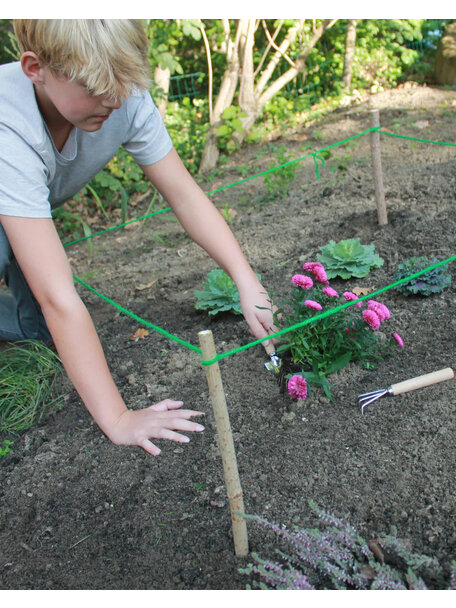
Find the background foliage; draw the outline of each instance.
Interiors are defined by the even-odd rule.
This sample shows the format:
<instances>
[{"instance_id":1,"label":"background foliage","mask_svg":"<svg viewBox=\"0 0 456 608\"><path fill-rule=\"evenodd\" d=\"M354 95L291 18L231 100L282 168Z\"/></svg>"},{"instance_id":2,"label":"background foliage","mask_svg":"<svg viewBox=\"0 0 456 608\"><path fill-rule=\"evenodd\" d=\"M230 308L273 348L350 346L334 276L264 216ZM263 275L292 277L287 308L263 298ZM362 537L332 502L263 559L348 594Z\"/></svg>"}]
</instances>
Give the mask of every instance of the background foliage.
<instances>
[{"instance_id":1,"label":"background foliage","mask_svg":"<svg viewBox=\"0 0 456 608\"><path fill-rule=\"evenodd\" d=\"M306 124L338 104L344 96L365 91L375 92L411 79L421 83L432 82L436 47L444 27L450 20L438 19L360 19L357 24L356 43L350 92L344 91L342 85L347 19L338 19L311 51L306 63L306 70L280 91L264 107L262 115L246 135L246 143L265 141L271 132L282 134L301 124ZM158 68L169 70L171 99L167 104L164 120L178 152L189 170L196 174L200 162L209 125L208 72L208 57L203 41L203 30L210 48L214 98L217 93L226 66L225 39L222 20L143 20L150 43L149 55L152 73ZM86 226L78 220L80 201L86 198L102 219L116 209L113 218L126 219L125 203L134 195L141 195L148 189L142 180L142 175L129 156L121 150L103 171L79 195L79 199L57 213L61 229L72 234L76 231L87 234L90 224L85 217ZM217 145L222 152L221 163L236 149L232 134L240 130L241 113L235 95L232 105L223 113L222 122L217 132ZM18 58L11 21L3 18L0 22L0 64ZM292 60L299 55L314 25L311 20L305 20L301 33L287 53ZM259 62L268 43L264 28L258 27L255 33L254 62ZM284 20L275 42L279 46L288 28L297 20ZM163 99L163 90L154 85L151 91L158 104ZM272 33L278 24L278 20L264 20L267 27ZM275 77L288 68L286 61L277 64ZM237 20L229 20L229 25L234 35ZM181 93L190 82L189 94Z\"/></svg>"}]
</instances>

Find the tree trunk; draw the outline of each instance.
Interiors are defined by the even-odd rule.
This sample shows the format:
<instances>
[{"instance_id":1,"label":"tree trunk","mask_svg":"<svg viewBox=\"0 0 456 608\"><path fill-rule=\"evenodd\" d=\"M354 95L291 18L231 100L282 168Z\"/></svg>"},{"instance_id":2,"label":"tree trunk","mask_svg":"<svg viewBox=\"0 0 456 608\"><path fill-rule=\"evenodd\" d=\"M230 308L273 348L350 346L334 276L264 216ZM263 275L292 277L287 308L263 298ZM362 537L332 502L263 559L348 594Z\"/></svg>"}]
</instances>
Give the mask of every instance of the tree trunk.
<instances>
[{"instance_id":1,"label":"tree trunk","mask_svg":"<svg viewBox=\"0 0 456 608\"><path fill-rule=\"evenodd\" d=\"M240 81L239 100L239 107L245 116L241 118L243 129L242 133L234 132L231 137L239 145L244 141L245 137L261 114L266 103L289 82L299 74L304 72L308 55L323 35L337 20L324 20L318 27L313 30L312 36L302 53L293 61L288 57L287 52L302 28L304 20L297 20L290 28L280 46L275 45L273 39L268 32L270 44L274 50L273 55L260 75L256 86L254 67L254 35L257 25L256 19L239 19L237 29L235 42L229 38L231 54L228 58L228 62L214 111L213 120L207 136L199 171L203 173L212 170L216 165L219 156L216 133L218 126L222 124L221 116L224 110L231 105L238 81ZM290 64L290 68L268 86L269 81L278 63L284 60ZM229 95L224 95L224 84L229 91Z\"/></svg>"},{"instance_id":2,"label":"tree trunk","mask_svg":"<svg viewBox=\"0 0 456 608\"><path fill-rule=\"evenodd\" d=\"M164 119L166 112L167 103L170 84L170 72L169 68L161 68L158 64L154 71L154 80L157 86L163 90L163 92L161 95L160 101L157 102L157 107L163 119Z\"/></svg>"},{"instance_id":3,"label":"tree trunk","mask_svg":"<svg viewBox=\"0 0 456 608\"><path fill-rule=\"evenodd\" d=\"M343 87L346 92L350 91L351 86L353 65L356 43L356 29L358 20L354 19L349 19L348 21L345 44L344 69L342 79Z\"/></svg>"},{"instance_id":4,"label":"tree trunk","mask_svg":"<svg viewBox=\"0 0 456 608\"><path fill-rule=\"evenodd\" d=\"M213 110L212 118L209 130L207 134L205 144L199 168L199 172L204 174L210 171L216 166L219 156L216 131L222 123L221 118L223 111L231 105L236 90L239 77L239 51L238 46L241 33L244 27L243 20L239 20L235 41L231 40L228 20L224 20L226 45L227 64L217 98Z\"/></svg>"}]
</instances>

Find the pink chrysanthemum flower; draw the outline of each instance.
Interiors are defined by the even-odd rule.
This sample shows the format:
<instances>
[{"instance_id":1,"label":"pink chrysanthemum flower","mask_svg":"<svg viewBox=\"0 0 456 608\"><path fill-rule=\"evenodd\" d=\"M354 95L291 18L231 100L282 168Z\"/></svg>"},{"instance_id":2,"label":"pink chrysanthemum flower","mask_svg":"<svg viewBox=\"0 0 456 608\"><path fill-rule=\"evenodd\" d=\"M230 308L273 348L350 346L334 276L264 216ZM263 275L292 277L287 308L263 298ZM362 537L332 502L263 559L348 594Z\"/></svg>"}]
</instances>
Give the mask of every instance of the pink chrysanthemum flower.
<instances>
[{"instance_id":1,"label":"pink chrysanthemum flower","mask_svg":"<svg viewBox=\"0 0 456 608\"><path fill-rule=\"evenodd\" d=\"M326 272L322 264L317 262L308 262L303 265L303 270L304 270L313 274L317 282L324 285L329 285L329 282L327 278Z\"/></svg>"},{"instance_id":2,"label":"pink chrysanthemum flower","mask_svg":"<svg viewBox=\"0 0 456 608\"><path fill-rule=\"evenodd\" d=\"M330 297L338 297L338 292L334 289L331 287L325 287L322 289L322 293Z\"/></svg>"},{"instance_id":3,"label":"pink chrysanthemum flower","mask_svg":"<svg viewBox=\"0 0 456 608\"><path fill-rule=\"evenodd\" d=\"M325 285L329 285L329 281L328 281L326 273L324 269L316 269L314 273L315 280L319 283Z\"/></svg>"},{"instance_id":4,"label":"pink chrysanthemum flower","mask_svg":"<svg viewBox=\"0 0 456 608\"><path fill-rule=\"evenodd\" d=\"M317 302L313 300L306 300L304 303L305 306L312 309L317 310L322 310L322 306Z\"/></svg>"},{"instance_id":5,"label":"pink chrysanthemum flower","mask_svg":"<svg viewBox=\"0 0 456 608\"><path fill-rule=\"evenodd\" d=\"M404 343L401 337L398 333L394 333L393 336L394 340L395 340L399 347L403 348L404 347Z\"/></svg>"},{"instance_id":6,"label":"pink chrysanthemum flower","mask_svg":"<svg viewBox=\"0 0 456 608\"><path fill-rule=\"evenodd\" d=\"M381 323L385 320L390 318L390 313L388 309L384 304L371 300L369 300L367 305L369 310L373 310L377 314L380 319Z\"/></svg>"},{"instance_id":7,"label":"pink chrysanthemum flower","mask_svg":"<svg viewBox=\"0 0 456 608\"><path fill-rule=\"evenodd\" d=\"M371 328L371 329L375 331L379 329L381 322L376 312L372 310L367 309L362 312L363 317L366 322Z\"/></svg>"},{"instance_id":8,"label":"pink chrysanthemum flower","mask_svg":"<svg viewBox=\"0 0 456 608\"><path fill-rule=\"evenodd\" d=\"M304 289L311 289L313 286L313 280L309 277L305 275L299 274L297 274L292 277L291 282L295 285Z\"/></svg>"},{"instance_id":9,"label":"pink chrysanthemum flower","mask_svg":"<svg viewBox=\"0 0 456 608\"><path fill-rule=\"evenodd\" d=\"M302 376L298 375L293 375L289 380L287 386L288 393L294 398L298 400L306 400L308 393L306 380Z\"/></svg>"},{"instance_id":10,"label":"pink chrysanthemum flower","mask_svg":"<svg viewBox=\"0 0 456 608\"><path fill-rule=\"evenodd\" d=\"M302 267L305 271L309 272L314 273L316 269L319 269L324 270L324 268L322 264L318 262L306 262L308 263L304 263Z\"/></svg>"},{"instance_id":11,"label":"pink chrysanthemum flower","mask_svg":"<svg viewBox=\"0 0 456 608\"><path fill-rule=\"evenodd\" d=\"M358 295L357 297L353 292L347 291L342 294L344 298L348 301L354 301L358 299ZM362 306L362 302L357 302L356 305L359 308L363 307Z\"/></svg>"}]
</instances>

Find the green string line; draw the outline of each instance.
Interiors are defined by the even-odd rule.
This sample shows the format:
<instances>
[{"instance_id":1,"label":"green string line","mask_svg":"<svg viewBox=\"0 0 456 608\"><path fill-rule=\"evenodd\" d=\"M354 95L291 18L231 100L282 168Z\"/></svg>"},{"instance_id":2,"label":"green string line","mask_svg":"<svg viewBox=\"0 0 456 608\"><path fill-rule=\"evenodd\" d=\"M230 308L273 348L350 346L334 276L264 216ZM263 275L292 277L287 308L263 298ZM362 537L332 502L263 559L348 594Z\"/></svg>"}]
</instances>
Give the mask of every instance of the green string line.
<instances>
[{"instance_id":1,"label":"green string line","mask_svg":"<svg viewBox=\"0 0 456 608\"><path fill-rule=\"evenodd\" d=\"M321 161L324 166L325 162L320 153L362 136L372 131L377 131L380 127L374 127L346 139L327 146L297 159L293 159L277 166L224 186L206 193L207 196L223 191L251 180L281 169L291 164L313 157L316 167L316 174L318 179L320 179L317 160ZM82 242L108 232L122 228L127 225L136 222L144 220L160 213L172 211L171 207L166 208L126 222L70 242L63 245L66 247L77 243Z\"/></svg>"},{"instance_id":2,"label":"green string line","mask_svg":"<svg viewBox=\"0 0 456 608\"><path fill-rule=\"evenodd\" d=\"M456 259L456 255L442 261L434 264L420 271L409 276L352 301L347 302L332 309L326 311L304 321L296 324L260 339L258 339L240 347L216 355L213 359L200 361L202 365L208 366L234 354L238 353L260 344L267 340L279 337L309 324L320 320L337 313L364 300L371 299L376 296L399 285L407 282L438 267L448 264ZM160 333L186 347L201 354L203 353L200 348L171 334L165 330L147 321L116 303L113 300L102 294L79 278L73 275L76 281L121 312L131 317L140 323Z\"/></svg>"},{"instance_id":3,"label":"green string line","mask_svg":"<svg viewBox=\"0 0 456 608\"><path fill-rule=\"evenodd\" d=\"M267 340L278 337L306 325L327 317L357 303L373 297L421 275L433 269L446 264L456 259L456 255L441 262L435 264L417 273L393 283L367 295L339 306L275 333L249 343L243 346L218 355L211 360L201 361L202 365L210 365L233 354L240 352L257 345ZM320 179L318 161L325 165L324 157L320 156L322 152L346 143L371 132L376 131L385 135L427 143L456 146L454 143L433 141L390 133L381 130L379 126L364 131L349 138L342 140L299 158L289 161L278 166L209 192L206 195L211 195L280 169L296 162L312 157L314 161L317 178ZM74 275L76 281L119 310L130 317L188 348L202 354L201 349L194 345L179 338L143 319L134 313L124 308ZM129 224L146 219L160 213L171 211L169 207L104 230L74 241L64 244L65 247L123 227Z\"/></svg>"},{"instance_id":4,"label":"green string line","mask_svg":"<svg viewBox=\"0 0 456 608\"><path fill-rule=\"evenodd\" d=\"M324 159L320 153L343 144L374 131L392 137L407 139L423 143L429 143L437 145L452 146L456 146L456 143L429 140L391 133L383 130L378 126L366 130L349 138L342 140L299 158L290 160L285 163L262 172L224 186L206 193L208 196L217 193L278 170L283 168L293 163L299 162L310 157L314 160L317 179L320 179L318 160L325 166ZM126 222L70 242L63 245L66 247L95 237L108 232L122 228L129 224L144 220L160 213L172 211L171 207L166 208Z\"/></svg>"},{"instance_id":5,"label":"green string line","mask_svg":"<svg viewBox=\"0 0 456 608\"><path fill-rule=\"evenodd\" d=\"M171 334L165 330L143 319L142 318L121 306L111 299L97 291L96 289L86 283L75 275L73 275L74 280L95 294L103 300L111 305L121 312L131 317L140 323L150 328L159 333L160 333L184 346L201 354L202 352L200 348Z\"/></svg>"},{"instance_id":6,"label":"green string line","mask_svg":"<svg viewBox=\"0 0 456 608\"><path fill-rule=\"evenodd\" d=\"M432 265L403 279L401 279L393 283L352 301L347 302L332 309L328 310L302 322L293 325L261 339L256 340L238 348L220 354L210 360L203 360L201 365L210 365L230 355L238 353L263 342L283 335L299 328L327 317L349 307L354 305L367 299L371 299L375 296L428 272L433 269L456 260L456 255L445 260Z\"/></svg>"},{"instance_id":7,"label":"green string line","mask_svg":"<svg viewBox=\"0 0 456 608\"><path fill-rule=\"evenodd\" d=\"M64 244L64 248L75 244L95 237L106 233L123 227L129 224L144 220L155 215L166 212L172 209L169 207L164 209L156 211L141 217L133 219L119 225L114 226L92 234L87 236Z\"/></svg>"},{"instance_id":8,"label":"green string line","mask_svg":"<svg viewBox=\"0 0 456 608\"><path fill-rule=\"evenodd\" d=\"M387 136L399 138L406 139L423 143L429 143L437 145L452 146L456 146L456 143L446 142L435 141L412 137L402 135L393 133L386 131L381 130L378 127L378 132L382 134Z\"/></svg>"}]
</instances>

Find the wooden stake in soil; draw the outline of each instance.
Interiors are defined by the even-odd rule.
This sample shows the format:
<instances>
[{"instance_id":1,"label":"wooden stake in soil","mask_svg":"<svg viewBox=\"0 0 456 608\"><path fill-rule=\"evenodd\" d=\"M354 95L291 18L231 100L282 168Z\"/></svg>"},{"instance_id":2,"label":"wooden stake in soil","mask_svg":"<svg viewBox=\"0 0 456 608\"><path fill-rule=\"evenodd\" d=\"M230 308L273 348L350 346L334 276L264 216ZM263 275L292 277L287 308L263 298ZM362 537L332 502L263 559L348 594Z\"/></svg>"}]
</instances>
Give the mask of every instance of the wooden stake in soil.
<instances>
[{"instance_id":1,"label":"wooden stake in soil","mask_svg":"<svg viewBox=\"0 0 456 608\"><path fill-rule=\"evenodd\" d=\"M379 225L385 225L388 223L387 215L384 192L380 146L380 134L376 131L370 131L370 140L372 160L374 185L375 189L375 194ZM380 126L378 109L374 109L370 111L371 121L371 129Z\"/></svg>"},{"instance_id":2,"label":"wooden stake in soil","mask_svg":"<svg viewBox=\"0 0 456 608\"><path fill-rule=\"evenodd\" d=\"M230 505L235 551L236 556L243 557L248 554L248 542L246 522L235 512L244 513L243 493L240 482L234 445L226 402L219 366L217 362L204 366L215 418L217 430L219 447L221 452L226 487ZM203 360L211 360L216 357L216 352L212 333L209 329L198 333Z\"/></svg>"}]
</instances>

